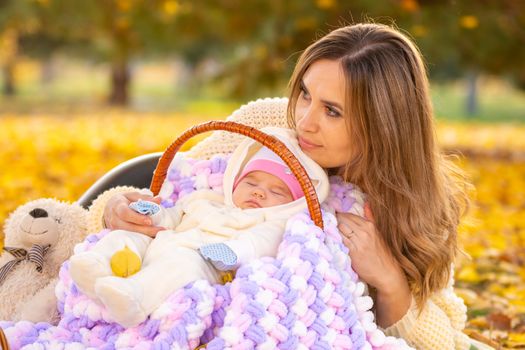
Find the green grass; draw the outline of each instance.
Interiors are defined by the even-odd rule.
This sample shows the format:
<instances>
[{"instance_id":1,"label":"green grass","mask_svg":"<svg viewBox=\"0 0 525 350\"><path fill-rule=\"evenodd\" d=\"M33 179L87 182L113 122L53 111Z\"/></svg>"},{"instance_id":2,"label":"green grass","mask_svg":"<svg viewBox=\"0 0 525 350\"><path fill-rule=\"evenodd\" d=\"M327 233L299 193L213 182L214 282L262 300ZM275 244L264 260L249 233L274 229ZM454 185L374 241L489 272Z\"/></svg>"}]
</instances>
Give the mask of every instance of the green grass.
<instances>
[{"instance_id":1,"label":"green grass","mask_svg":"<svg viewBox=\"0 0 525 350\"><path fill-rule=\"evenodd\" d=\"M434 106L435 114L439 119L460 121L499 122L508 122L525 123L525 92L513 88L501 80L492 80L485 78L478 81L478 110L476 114L472 115L467 115L466 110L466 91L465 84L460 82L443 84L433 83L431 86L432 98Z\"/></svg>"}]
</instances>

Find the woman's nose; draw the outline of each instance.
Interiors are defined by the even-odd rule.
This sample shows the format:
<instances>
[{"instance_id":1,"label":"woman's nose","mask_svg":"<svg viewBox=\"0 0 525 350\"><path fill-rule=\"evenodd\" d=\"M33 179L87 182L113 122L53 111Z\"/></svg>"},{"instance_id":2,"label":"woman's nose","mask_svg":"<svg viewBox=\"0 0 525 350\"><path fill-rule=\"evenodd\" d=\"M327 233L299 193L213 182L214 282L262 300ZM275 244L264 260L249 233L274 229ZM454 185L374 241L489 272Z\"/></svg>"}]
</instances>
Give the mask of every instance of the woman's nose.
<instances>
[{"instance_id":1,"label":"woman's nose","mask_svg":"<svg viewBox=\"0 0 525 350\"><path fill-rule=\"evenodd\" d=\"M297 123L298 128L303 131L308 132L315 132L318 130L319 124L318 117L316 112L312 105L308 107L309 108L304 109L302 115L299 116Z\"/></svg>"}]
</instances>

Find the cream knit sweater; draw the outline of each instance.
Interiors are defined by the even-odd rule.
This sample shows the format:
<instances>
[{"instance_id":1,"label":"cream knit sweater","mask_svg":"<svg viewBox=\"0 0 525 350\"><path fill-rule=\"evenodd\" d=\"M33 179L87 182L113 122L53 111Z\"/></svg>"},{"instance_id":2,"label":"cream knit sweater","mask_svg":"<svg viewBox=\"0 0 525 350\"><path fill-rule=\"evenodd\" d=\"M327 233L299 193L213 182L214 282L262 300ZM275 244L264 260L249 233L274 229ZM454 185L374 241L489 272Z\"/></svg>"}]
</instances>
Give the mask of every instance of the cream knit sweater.
<instances>
[{"instance_id":1,"label":"cream knit sweater","mask_svg":"<svg viewBox=\"0 0 525 350\"><path fill-rule=\"evenodd\" d=\"M441 350L454 349L461 350L470 348L471 340L462 332L466 321L466 308L462 300L453 291L453 277L448 286L444 289L436 293L429 299L421 312L417 309L414 302L405 316L396 323L384 330L386 334L403 338L411 345L420 350ZM234 121L260 128L267 126L287 127L286 118L287 98L267 98L251 102L236 110L227 120ZM212 156L219 153L231 153L245 136L223 131L217 131L199 143L186 153L188 157L200 159L208 159ZM102 193L93 203L90 209L91 214L91 232L97 232L101 229L102 215L104 207L110 197L115 193L133 190L129 187L118 187Z\"/></svg>"}]
</instances>

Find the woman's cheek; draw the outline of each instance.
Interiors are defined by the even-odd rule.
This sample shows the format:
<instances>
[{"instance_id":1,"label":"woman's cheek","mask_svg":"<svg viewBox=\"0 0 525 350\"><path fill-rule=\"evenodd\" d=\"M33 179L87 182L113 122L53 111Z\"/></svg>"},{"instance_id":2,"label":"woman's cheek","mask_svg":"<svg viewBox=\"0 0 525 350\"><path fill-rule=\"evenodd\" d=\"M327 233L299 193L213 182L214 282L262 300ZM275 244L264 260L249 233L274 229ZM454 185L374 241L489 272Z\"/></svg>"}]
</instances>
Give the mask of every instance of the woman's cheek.
<instances>
[{"instance_id":1,"label":"woman's cheek","mask_svg":"<svg viewBox=\"0 0 525 350\"><path fill-rule=\"evenodd\" d=\"M342 125L338 125L332 129L329 134L333 136L328 139L329 144L327 144L327 156L329 155L333 163L333 167L339 167L343 166L347 164L351 161L354 146L351 141L351 137L344 124Z\"/></svg>"},{"instance_id":2,"label":"woman's cheek","mask_svg":"<svg viewBox=\"0 0 525 350\"><path fill-rule=\"evenodd\" d=\"M297 106L295 109L294 113L294 117L296 132L299 124L304 115L304 108Z\"/></svg>"}]
</instances>

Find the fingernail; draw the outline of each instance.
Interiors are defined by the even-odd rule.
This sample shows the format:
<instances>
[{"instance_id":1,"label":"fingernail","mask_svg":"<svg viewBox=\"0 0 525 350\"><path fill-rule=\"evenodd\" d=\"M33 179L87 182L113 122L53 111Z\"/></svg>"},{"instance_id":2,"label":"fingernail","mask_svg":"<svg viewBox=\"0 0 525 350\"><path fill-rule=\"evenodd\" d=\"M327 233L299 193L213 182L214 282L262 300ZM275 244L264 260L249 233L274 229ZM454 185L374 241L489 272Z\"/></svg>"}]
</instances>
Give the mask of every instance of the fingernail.
<instances>
[{"instance_id":1,"label":"fingernail","mask_svg":"<svg viewBox=\"0 0 525 350\"><path fill-rule=\"evenodd\" d=\"M152 223L150 219L145 219L144 222L145 225L151 225Z\"/></svg>"}]
</instances>

